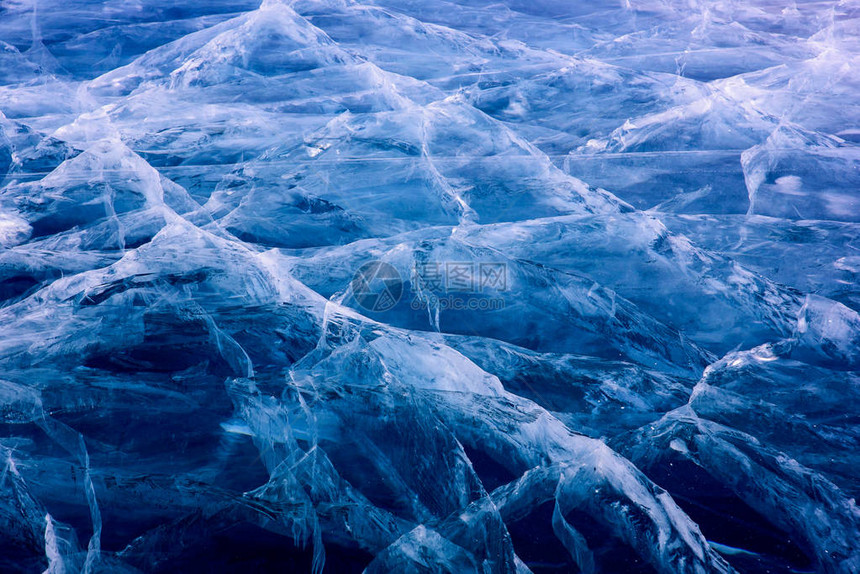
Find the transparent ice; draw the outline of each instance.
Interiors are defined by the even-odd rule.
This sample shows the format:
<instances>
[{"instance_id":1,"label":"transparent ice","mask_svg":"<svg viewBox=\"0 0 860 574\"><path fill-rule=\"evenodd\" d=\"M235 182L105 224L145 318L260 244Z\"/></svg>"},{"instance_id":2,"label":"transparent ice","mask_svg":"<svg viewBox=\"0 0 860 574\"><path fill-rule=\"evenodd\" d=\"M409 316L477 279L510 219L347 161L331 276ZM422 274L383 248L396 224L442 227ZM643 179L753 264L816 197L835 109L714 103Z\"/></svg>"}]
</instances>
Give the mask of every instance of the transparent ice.
<instances>
[{"instance_id":1,"label":"transparent ice","mask_svg":"<svg viewBox=\"0 0 860 574\"><path fill-rule=\"evenodd\" d=\"M853 0L617 0L296 0L116 1L0 0L0 572L182 572L719 573L860 572L860 87L860 3ZM356 286L356 272L371 261L392 271L368 289L399 276L398 299L369 310ZM426 270L452 268L502 271L504 280L467 292L434 283Z\"/></svg>"}]
</instances>

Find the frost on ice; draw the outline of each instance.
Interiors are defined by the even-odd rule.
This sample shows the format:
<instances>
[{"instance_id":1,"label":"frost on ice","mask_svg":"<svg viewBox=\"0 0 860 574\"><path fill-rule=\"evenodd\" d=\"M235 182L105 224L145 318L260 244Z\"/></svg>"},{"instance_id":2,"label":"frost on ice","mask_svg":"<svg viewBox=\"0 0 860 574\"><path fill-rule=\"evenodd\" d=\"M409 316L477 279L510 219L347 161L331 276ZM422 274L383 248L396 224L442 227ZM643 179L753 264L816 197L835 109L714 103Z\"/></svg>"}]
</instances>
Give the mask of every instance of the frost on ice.
<instances>
[{"instance_id":1,"label":"frost on ice","mask_svg":"<svg viewBox=\"0 0 860 574\"><path fill-rule=\"evenodd\" d=\"M367 0L116 2L0 1L0 570L4 572L411 572L550 573L860 572L860 431L857 407L860 397L860 5L850 1L784 2Z\"/></svg>"}]
</instances>

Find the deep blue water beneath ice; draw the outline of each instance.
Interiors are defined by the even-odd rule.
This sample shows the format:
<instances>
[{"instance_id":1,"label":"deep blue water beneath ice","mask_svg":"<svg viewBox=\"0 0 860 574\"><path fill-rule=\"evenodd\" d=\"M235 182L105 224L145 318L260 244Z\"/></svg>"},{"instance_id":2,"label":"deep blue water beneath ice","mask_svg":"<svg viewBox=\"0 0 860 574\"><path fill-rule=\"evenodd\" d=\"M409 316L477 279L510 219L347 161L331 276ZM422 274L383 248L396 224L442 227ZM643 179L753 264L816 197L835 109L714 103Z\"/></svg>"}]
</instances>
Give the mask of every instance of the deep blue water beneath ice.
<instances>
[{"instance_id":1,"label":"deep blue water beneath ice","mask_svg":"<svg viewBox=\"0 0 860 574\"><path fill-rule=\"evenodd\" d=\"M391 0L197 1L0 0L0 572L77 572L712 573L860 573L860 133L860 2L835 1L712 0Z\"/></svg>"}]
</instances>

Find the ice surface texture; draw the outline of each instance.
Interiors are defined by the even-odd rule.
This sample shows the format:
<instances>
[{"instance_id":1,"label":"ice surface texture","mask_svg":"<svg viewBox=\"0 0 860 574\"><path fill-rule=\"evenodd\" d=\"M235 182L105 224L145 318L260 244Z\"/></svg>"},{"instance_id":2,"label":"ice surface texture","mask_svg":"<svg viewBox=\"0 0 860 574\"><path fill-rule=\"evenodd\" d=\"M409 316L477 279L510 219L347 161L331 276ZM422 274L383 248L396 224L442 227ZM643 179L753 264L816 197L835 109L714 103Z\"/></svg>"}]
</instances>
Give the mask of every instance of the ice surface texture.
<instances>
[{"instance_id":1,"label":"ice surface texture","mask_svg":"<svg viewBox=\"0 0 860 574\"><path fill-rule=\"evenodd\" d=\"M860 216L860 3L843 1L699 0L402 0L190 1L0 0L0 572L302 572L563 573L860 572Z\"/></svg>"}]
</instances>

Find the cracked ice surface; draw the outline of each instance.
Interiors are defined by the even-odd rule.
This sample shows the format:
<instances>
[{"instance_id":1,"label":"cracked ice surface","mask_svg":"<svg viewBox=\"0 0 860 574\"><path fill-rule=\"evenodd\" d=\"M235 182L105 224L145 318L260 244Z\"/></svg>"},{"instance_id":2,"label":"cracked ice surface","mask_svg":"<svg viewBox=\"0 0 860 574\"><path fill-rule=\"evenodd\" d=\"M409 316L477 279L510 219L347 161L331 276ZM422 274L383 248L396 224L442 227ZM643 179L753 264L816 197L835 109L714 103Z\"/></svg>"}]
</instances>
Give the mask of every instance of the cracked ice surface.
<instances>
[{"instance_id":1,"label":"cracked ice surface","mask_svg":"<svg viewBox=\"0 0 860 574\"><path fill-rule=\"evenodd\" d=\"M0 0L0 570L4 572L410 572L551 573L860 572L860 425L860 4L853 1L741 1L351 0L127 2Z\"/></svg>"}]
</instances>

